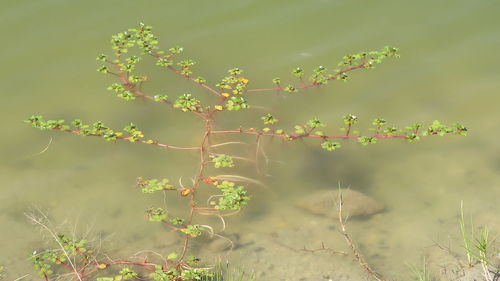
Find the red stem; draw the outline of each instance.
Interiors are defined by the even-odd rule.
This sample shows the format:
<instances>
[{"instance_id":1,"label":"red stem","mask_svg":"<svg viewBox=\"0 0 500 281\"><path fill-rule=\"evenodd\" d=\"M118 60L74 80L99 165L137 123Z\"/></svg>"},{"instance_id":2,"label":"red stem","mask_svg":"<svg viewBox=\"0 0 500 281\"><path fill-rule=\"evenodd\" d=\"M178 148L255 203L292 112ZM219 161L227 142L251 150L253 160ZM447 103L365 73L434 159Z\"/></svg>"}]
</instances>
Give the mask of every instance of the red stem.
<instances>
[{"instance_id":1,"label":"red stem","mask_svg":"<svg viewBox=\"0 0 500 281\"><path fill-rule=\"evenodd\" d=\"M301 135L275 134L277 133L266 133L254 131L242 130L215 130L210 133L217 134L222 134L237 133L253 135L264 136L278 137L285 138L289 137L293 140L301 138L308 138L329 139L357 139L361 137L359 136L336 135L332 136L323 136L307 134ZM387 135L377 135L373 138L381 139L402 138L406 138L406 135L385 136Z\"/></svg>"},{"instance_id":2,"label":"red stem","mask_svg":"<svg viewBox=\"0 0 500 281\"><path fill-rule=\"evenodd\" d=\"M364 60L362 63L358 64L358 65L343 69L339 71L327 79L328 81L335 80L339 75L355 70L360 69L365 67L366 62ZM247 90L247 92L259 92L278 91L282 91L286 88L281 87L277 87L275 88L254 89ZM299 86L295 88L297 89L303 89L315 86L319 86L323 84L318 84L314 82L309 83Z\"/></svg>"},{"instance_id":3,"label":"red stem","mask_svg":"<svg viewBox=\"0 0 500 281\"><path fill-rule=\"evenodd\" d=\"M104 268L106 268L110 266L117 265L131 265L140 266L147 270L152 271L154 271L154 267L158 264L146 262L142 262L122 261L115 261L113 262L105 263L101 263L107 266ZM79 275L83 279L91 275L96 272L100 269L98 265L102 264L97 262L95 267L90 271L84 274Z\"/></svg>"},{"instance_id":4,"label":"red stem","mask_svg":"<svg viewBox=\"0 0 500 281\"><path fill-rule=\"evenodd\" d=\"M76 272L74 273L79 274L77 271L67 264L58 259L57 259L60 263L61 264L71 271Z\"/></svg>"},{"instance_id":5,"label":"red stem","mask_svg":"<svg viewBox=\"0 0 500 281\"><path fill-rule=\"evenodd\" d=\"M221 94L217 91L206 84L197 82L196 79L190 76L183 75L179 70L172 66L168 66L168 68L176 73L182 77L183 77L194 82L202 87L206 89L212 93L218 96L221 96Z\"/></svg>"},{"instance_id":6,"label":"red stem","mask_svg":"<svg viewBox=\"0 0 500 281\"><path fill-rule=\"evenodd\" d=\"M183 75L179 70L172 66L168 66L168 68L176 73L180 76L192 81L209 91L214 94L218 96L221 96L221 94L216 90L204 83L200 83L196 81L196 79L190 76ZM150 54L157 59L160 59L161 57L160 55L156 54ZM167 58L169 59L173 58L174 54L172 54Z\"/></svg>"},{"instance_id":7,"label":"red stem","mask_svg":"<svg viewBox=\"0 0 500 281\"><path fill-rule=\"evenodd\" d=\"M145 140L139 140L135 141L138 142L146 144L154 145L165 148L181 150L200 150L200 147L182 147L165 144L159 143L157 142L149 143ZM81 130L74 130L68 129L66 130L58 129L57 128L53 130L57 130L76 134L80 134ZM116 139L121 140L129 140L129 137L116 137ZM92 136L101 137L104 135L98 134L91 134L86 136Z\"/></svg>"},{"instance_id":8,"label":"red stem","mask_svg":"<svg viewBox=\"0 0 500 281\"><path fill-rule=\"evenodd\" d=\"M200 164L198 173L194 181L195 181L192 187L192 191L190 195L191 197L190 204L190 208L188 217L186 221L187 225L189 225L192 223L196 207L196 202L195 197L197 188L202 181L204 177L204 170L207 163L206 159L208 151L207 150L206 144L209 140L209 137L212 131L211 130L210 119L205 119L205 130L203 138L199 148L200 148ZM182 263L187 251L189 245L189 241L191 237L189 234L186 234L182 250L177 266L178 266Z\"/></svg>"}]
</instances>

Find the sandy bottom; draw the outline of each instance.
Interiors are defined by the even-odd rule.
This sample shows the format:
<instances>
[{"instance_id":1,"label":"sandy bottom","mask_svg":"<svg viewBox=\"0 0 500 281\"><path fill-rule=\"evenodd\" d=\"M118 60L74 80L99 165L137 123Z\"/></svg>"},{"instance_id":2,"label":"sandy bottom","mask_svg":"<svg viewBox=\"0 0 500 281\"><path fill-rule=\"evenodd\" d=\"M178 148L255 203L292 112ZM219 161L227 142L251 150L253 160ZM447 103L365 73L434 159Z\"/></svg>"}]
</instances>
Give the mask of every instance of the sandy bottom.
<instances>
[{"instance_id":1,"label":"sandy bottom","mask_svg":"<svg viewBox=\"0 0 500 281\"><path fill-rule=\"evenodd\" d=\"M348 179L352 189L360 190L386 205L386 210L367 219L348 221L348 231L369 264L389 280L414 280L408 264L421 268L424 257L433 276L443 276L443 271L458 271L457 266L466 265L466 257L462 246L459 223L461 201L463 201L466 223L473 222L476 230L486 226L491 231L491 256L498 256L500 226L498 218L500 211L500 177L497 166L491 165L492 159L475 158L473 150L463 150L459 156L445 157L439 153L415 154L406 158L398 158L397 165L378 165L368 181L355 176ZM36 280L27 255L35 250L54 246L48 236L29 223L23 215L38 198L41 190L48 200L40 207L48 212L55 229L86 237L104 253L115 259L136 255L145 257L150 249L165 255L178 249L179 235L164 229L161 225L147 222L144 218L144 209L162 203L164 199L151 196L138 196L138 191L132 188L128 178L116 182L114 176L96 177L95 182L88 182L92 175L101 171L91 169L95 162L82 167L69 167L65 170L58 170L54 177L40 183L36 179L45 176L32 171L28 178L22 170L5 171L2 175L8 185L16 191L10 198L2 198L0 217L2 233L0 263L8 269L4 280L11 280L29 274L24 280ZM307 193L306 180L300 182L300 170L311 171L310 167L287 167L294 176L276 174L273 180L281 185L251 192L254 198L246 209L234 216L228 217L226 230L222 233L219 220L200 216L200 221L213 226L220 234L233 240L235 247L228 253L226 240L206 237L197 239L193 246L193 253L200 255L207 264L214 264L217 259L228 260L233 268L242 268L257 275L257 280L310 281L365 280L369 278L353 258L339 230L337 219L312 215L293 206ZM331 250L309 252L302 249L315 250L323 246ZM102 159L102 168L107 163L118 159ZM175 202L170 209L182 206L185 202ZM335 254L331 251L348 252L347 256ZM332 192L336 190L336 184L331 184ZM72 182L62 188L61 183ZM388 162L396 162L389 157Z\"/></svg>"}]
</instances>

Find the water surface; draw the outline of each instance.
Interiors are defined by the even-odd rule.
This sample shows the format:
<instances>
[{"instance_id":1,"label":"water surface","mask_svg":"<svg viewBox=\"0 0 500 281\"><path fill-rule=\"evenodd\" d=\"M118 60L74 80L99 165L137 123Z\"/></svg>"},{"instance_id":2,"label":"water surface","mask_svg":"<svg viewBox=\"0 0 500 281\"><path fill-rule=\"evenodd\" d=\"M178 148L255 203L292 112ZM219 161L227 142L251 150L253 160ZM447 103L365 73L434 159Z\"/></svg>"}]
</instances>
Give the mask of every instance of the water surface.
<instances>
[{"instance_id":1,"label":"water surface","mask_svg":"<svg viewBox=\"0 0 500 281\"><path fill-rule=\"evenodd\" d=\"M272 175L259 177L269 188L251 187L253 200L247 210L228 219L227 235L239 235L242 243L248 245L233 251L230 260L261 273L261 280L299 280L305 276L310 280L341 279L339 271L354 272L359 269L347 259L320 253L315 255L294 252L283 245L296 249L319 247L322 242L334 249L347 250L335 223L324 218L313 217L294 208L293 201L320 188L335 188L340 184L364 192L387 205L387 211L368 220L349 222L350 231L371 264L379 271L397 280L410 280L407 263L418 264L436 242L445 244L461 254L458 219L462 199L467 213L478 226L486 225L498 235L500 153L498 148L499 126L499 72L496 60L500 39L497 1L327 1L191 1L187 3L150 0L146 3L112 0L108 1L4 0L0 5L0 30L4 39L0 48L2 116L0 214L1 247L0 262L8 268L7 281L32 272L26 254L44 247L49 239L24 217L24 213L37 208L45 209L54 224L62 229L104 240L103 247L115 257L128 256L144 248L169 253L177 236L143 220L144 209L162 203L162 198L141 195L133 186L136 176L152 177L189 178L195 173L196 154L125 143L109 144L101 140L33 130L20 122L36 112L51 118L102 120L117 128L134 121L147 133L172 144L197 144L199 123L194 118L141 101L125 103L104 90L112 80L97 73L96 54L108 51L109 36L141 22L153 25L163 47L182 44L187 54L198 62L195 71L213 84L232 66L243 67L253 87L269 87L271 79L278 76L291 82L290 69L300 66L307 71L321 64L333 69L342 55L394 45L401 49L401 58L387 61L375 70L355 73L349 83L333 83L329 86L286 97L262 94L249 97L251 104L272 107L284 127L302 123L314 117L325 121L332 131L341 126L341 116L351 112L360 116L361 127L367 127L373 118L382 117L399 126L420 122L429 123L436 119L449 123L461 122L471 129L468 137L430 138L412 145L398 141L385 141L369 148L345 142L343 149L334 153L325 152L313 141L283 145L278 142L266 144L266 151L272 161L265 171ZM157 75L150 88L164 87L174 95L188 90L199 95L205 94L169 73L161 73L151 66L150 73ZM263 111L252 110L222 124L235 129L241 123L258 127ZM240 172L255 176L255 169L247 164ZM50 143L48 150L38 154Z\"/></svg>"}]
</instances>

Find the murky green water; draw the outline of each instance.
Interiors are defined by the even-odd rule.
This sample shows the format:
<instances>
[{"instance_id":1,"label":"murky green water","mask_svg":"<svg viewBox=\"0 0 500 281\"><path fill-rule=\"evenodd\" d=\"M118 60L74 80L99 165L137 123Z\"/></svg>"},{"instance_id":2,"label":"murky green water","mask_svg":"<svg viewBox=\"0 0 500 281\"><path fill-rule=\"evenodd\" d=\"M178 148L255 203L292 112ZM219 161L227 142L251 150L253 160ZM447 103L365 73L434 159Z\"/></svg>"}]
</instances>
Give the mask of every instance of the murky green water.
<instances>
[{"instance_id":1,"label":"murky green water","mask_svg":"<svg viewBox=\"0 0 500 281\"><path fill-rule=\"evenodd\" d=\"M162 198L141 195L133 186L136 176L153 177L190 178L197 155L124 143L108 144L101 140L33 130L20 122L36 112L54 118L100 120L118 128L133 120L147 133L172 144L197 143L197 120L146 102L125 103L104 90L111 80L95 72L95 54L108 51L109 36L141 21L153 25L164 46L183 44L187 54L199 62L194 70L214 84L230 66L244 68L254 87L268 87L273 76L287 77L293 67L300 66L308 70L320 64L333 67L344 54L394 45L400 47L402 58L385 62L377 70L355 73L349 84L336 83L321 89L284 98L260 94L250 98L251 103L275 108L284 125L292 126L317 116L335 128L343 114L356 113L365 124L379 115L399 126L419 122L462 122L471 129L468 137L431 138L412 145L396 141L385 141L369 148L346 143L341 151L333 153L322 152L315 142L267 145L266 150L272 161L267 170L272 176L259 178L269 186L251 191L254 199L247 210L228 219L227 235L239 235L241 247L232 252L230 260L264 274L259 280L346 280L340 273L359 270L347 258L297 253L287 248L317 248L322 242L334 249L347 250L334 221L305 214L292 206L295 200L319 188L334 188L339 184L365 192L387 205L387 211L368 220L350 222L350 231L371 264L395 280L411 280L406 263L419 263L435 242L449 245L460 254L458 216L462 199L466 210L478 226L489 225L492 233L499 234L500 156L498 141L500 135L498 50L500 43L499 1L336 1L330 0L296 1L110 1L2 0L0 4L0 64L2 116L0 214L0 263L8 268L7 281L31 273L27 254L44 246L45 237L23 215L36 207L47 211L55 225L67 230L104 240L103 246L114 257L129 256L142 249L170 253L176 236L143 219L144 208L162 203ZM202 93L169 73L154 72L157 79L152 87L164 86L175 95L187 88L196 93ZM240 114L244 123L255 126L259 123L260 110ZM242 173L255 174L253 167L247 167ZM38 154L51 141L46 153ZM236 120L226 124L236 128Z\"/></svg>"}]
</instances>

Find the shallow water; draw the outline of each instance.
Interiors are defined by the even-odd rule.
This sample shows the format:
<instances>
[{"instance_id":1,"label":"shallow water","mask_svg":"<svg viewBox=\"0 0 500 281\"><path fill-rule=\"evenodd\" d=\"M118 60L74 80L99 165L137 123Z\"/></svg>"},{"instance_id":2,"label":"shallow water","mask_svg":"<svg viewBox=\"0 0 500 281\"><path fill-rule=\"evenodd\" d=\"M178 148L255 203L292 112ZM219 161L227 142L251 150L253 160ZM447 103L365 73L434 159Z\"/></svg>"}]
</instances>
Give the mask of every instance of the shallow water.
<instances>
[{"instance_id":1,"label":"shallow water","mask_svg":"<svg viewBox=\"0 0 500 281\"><path fill-rule=\"evenodd\" d=\"M273 107L284 128L317 117L325 121L331 130L340 126L340 117L350 112L360 116L361 128L380 115L398 126L438 119L448 123L461 122L471 129L468 137L429 138L411 145L398 141L385 141L369 147L346 143L340 151L333 153L322 151L316 142L282 144L278 142L266 144L266 152L272 161L264 170L272 176L257 176L268 188L251 187L253 200L247 210L227 219L227 235L240 236L241 247L231 252L230 261L260 273L260 280L347 280L345 276L361 274L349 258L296 252L291 249L318 248L322 242L332 249L347 250L335 222L322 217L314 217L295 208L293 202L317 189L330 188L334 191L339 184L368 194L387 205L387 211L366 220L352 220L347 227L374 268L395 280L410 280L410 271L404 263L419 264L424 256L439 265L432 254L435 242L449 246L462 255L458 219L462 199L466 214L478 226L488 225L493 236L499 234L500 165L498 95L500 71L496 62L500 38L499 1L332 1L324 0L302 1L191 1L187 4L152 0L146 4L130 1L109 1L3 0L0 4L0 31L4 38L0 48L0 64L2 116L0 214L0 264L7 267L7 281L32 272L26 254L44 246L46 238L23 214L38 207L47 212L56 227L104 240L103 247L115 257L128 256L142 249L154 249L163 253L170 252L177 236L143 220L144 209L162 203L163 198L141 195L133 186L136 177L169 177L175 182L181 175L186 181L195 173L196 154L158 149L125 143L109 144L101 140L33 130L20 122L36 112L52 118L100 120L118 128L133 120L147 133L172 144L197 144L197 120L146 102L125 103L105 91L111 79L96 73L95 54L108 51L109 36L142 21L153 26L163 46L184 45L187 55L199 62L194 71L214 83L232 66L244 68L254 87L269 87L272 77L288 78L291 69L298 66L308 70L320 65L333 67L344 54L395 45L401 49L401 58L388 60L375 70L353 73L350 83L336 83L285 98L263 94L250 97L251 104ZM171 75L151 70L157 78L150 88L165 86L172 95L181 94L187 88L197 94L204 93ZM241 121L250 126L259 126L262 110L237 113L242 119L227 121L224 125L235 129ZM239 172L256 177L255 167L244 165ZM205 244L200 242L201 254L206 255Z\"/></svg>"}]
</instances>

